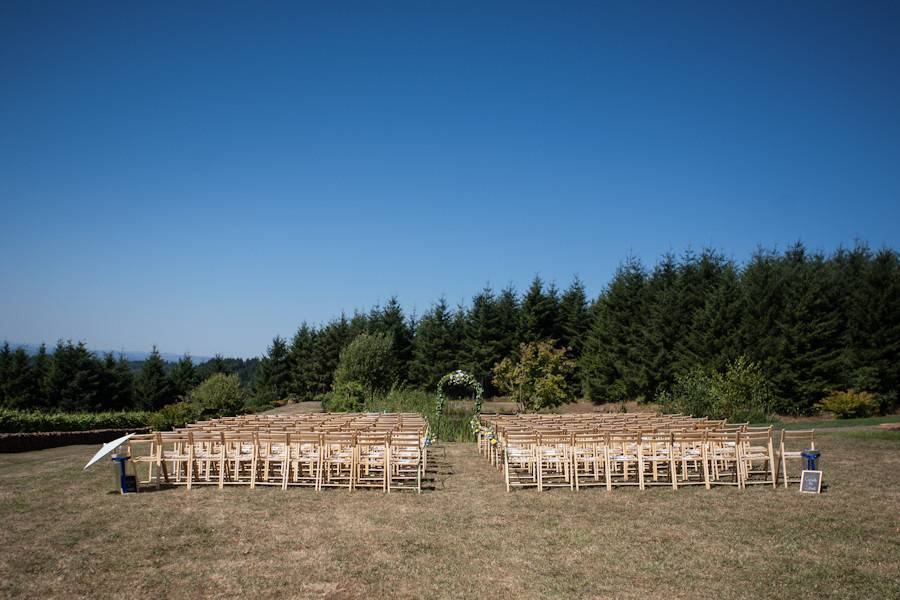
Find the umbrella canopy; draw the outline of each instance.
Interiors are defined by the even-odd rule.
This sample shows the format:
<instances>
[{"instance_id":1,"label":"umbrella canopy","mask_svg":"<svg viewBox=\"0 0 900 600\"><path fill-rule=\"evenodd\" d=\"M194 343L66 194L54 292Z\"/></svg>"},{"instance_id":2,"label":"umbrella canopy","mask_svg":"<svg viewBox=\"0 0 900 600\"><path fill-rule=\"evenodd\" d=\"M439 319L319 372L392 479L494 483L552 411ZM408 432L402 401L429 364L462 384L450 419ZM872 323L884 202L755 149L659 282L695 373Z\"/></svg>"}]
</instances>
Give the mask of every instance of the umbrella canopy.
<instances>
[{"instance_id":1,"label":"umbrella canopy","mask_svg":"<svg viewBox=\"0 0 900 600\"><path fill-rule=\"evenodd\" d=\"M136 434L131 433L104 444L100 450L91 458L85 466L84 469L86 469L103 457L107 455L130 438Z\"/></svg>"}]
</instances>

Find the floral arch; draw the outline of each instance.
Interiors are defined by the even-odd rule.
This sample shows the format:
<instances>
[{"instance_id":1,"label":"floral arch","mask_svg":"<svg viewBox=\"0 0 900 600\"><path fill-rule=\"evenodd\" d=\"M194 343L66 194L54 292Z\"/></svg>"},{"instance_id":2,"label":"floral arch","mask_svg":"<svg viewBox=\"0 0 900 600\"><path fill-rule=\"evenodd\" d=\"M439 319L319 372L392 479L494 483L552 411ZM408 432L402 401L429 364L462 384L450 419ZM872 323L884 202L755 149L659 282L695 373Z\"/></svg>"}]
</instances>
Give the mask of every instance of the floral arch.
<instances>
[{"instance_id":1,"label":"floral arch","mask_svg":"<svg viewBox=\"0 0 900 600\"><path fill-rule=\"evenodd\" d=\"M471 389L475 396L475 404L474 411L476 416L480 413L483 395L483 387L471 374L460 370L456 370L442 377L439 381L437 387L437 402L435 411L437 418L442 418L446 397L444 391L445 386L461 386Z\"/></svg>"}]
</instances>

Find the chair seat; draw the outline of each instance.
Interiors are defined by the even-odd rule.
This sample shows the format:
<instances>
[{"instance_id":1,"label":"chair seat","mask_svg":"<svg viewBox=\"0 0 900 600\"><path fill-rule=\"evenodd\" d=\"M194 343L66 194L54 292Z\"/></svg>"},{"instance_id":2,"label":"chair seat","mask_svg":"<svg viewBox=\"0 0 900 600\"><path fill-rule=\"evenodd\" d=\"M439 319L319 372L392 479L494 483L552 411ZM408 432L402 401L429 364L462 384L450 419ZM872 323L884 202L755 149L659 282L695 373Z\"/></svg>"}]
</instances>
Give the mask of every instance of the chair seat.
<instances>
[{"instance_id":1,"label":"chair seat","mask_svg":"<svg viewBox=\"0 0 900 600\"><path fill-rule=\"evenodd\" d=\"M656 455L643 455L643 459L649 461L667 461L671 458L668 455L658 454Z\"/></svg>"}]
</instances>

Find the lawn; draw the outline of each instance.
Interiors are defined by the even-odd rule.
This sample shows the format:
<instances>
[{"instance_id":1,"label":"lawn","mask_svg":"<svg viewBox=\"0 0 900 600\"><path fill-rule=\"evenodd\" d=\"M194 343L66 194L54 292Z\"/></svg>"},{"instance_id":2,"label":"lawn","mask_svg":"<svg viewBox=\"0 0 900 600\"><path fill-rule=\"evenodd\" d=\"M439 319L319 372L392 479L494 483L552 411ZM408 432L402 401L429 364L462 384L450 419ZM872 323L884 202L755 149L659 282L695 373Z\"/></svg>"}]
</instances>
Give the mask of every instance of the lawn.
<instances>
[{"instance_id":1,"label":"lawn","mask_svg":"<svg viewBox=\"0 0 900 600\"><path fill-rule=\"evenodd\" d=\"M0 456L0 594L4 597L81 598L161 597L462 598L753 598L900 598L900 432L848 431L821 435L827 492L819 496L800 495L795 489L702 489L602 490L505 493L501 475L480 460L472 444L447 444L434 450L439 468L433 489L425 494L361 492L261 489L173 489L122 497L110 492L113 478L105 465L83 473L81 468L96 448L79 446Z\"/></svg>"},{"instance_id":2,"label":"lawn","mask_svg":"<svg viewBox=\"0 0 900 600\"><path fill-rule=\"evenodd\" d=\"M814 419L780 422L775 423L775 427L781 429L817 429L828 428L865 427L876 425L895 423L900 423L900 415L888 415L888 416L842 419Z\"/></svg>"}]
</instances>

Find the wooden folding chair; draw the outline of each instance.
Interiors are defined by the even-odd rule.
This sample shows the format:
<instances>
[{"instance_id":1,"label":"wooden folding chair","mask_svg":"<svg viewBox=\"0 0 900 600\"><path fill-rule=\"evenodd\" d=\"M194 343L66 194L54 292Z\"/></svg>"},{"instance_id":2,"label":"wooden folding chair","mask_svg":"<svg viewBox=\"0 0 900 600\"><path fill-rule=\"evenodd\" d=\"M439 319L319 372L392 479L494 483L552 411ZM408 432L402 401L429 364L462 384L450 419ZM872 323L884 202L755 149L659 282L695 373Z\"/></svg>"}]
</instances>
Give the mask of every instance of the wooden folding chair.
<instances>
[{"instance_id":1,"label":"wooden folding chair","mask_svg":"<svg viewBox=\"0 0 900 600\"><path fill-rule=\"evenodd\" d=\"M739 488L743 487L743 479L741 475L740 456L740 431L722 432L707 432L707 455L710 466L710 485L731 485Z\"/></svg>"},{"instance_id":2,"label":"wooden folding chair","mask_svg":"<svg viewBox=\"0 0 900 600\"><path fill-rule=\"evenodd\" d=\"M191 431L189 433L192 450L194 479L193 484L197 485L208 484L216 484L220 489L223 487L225 470L225 448L221 432Z\"/></svg>"},{"instance_id":3,"label":"wooden folding chair","mask_svg":"<svg viewBox=\"0 0 900 600\"><path fill-rule=\"evenodd\" d=\"M672 433L641 433L638 448L639 469L643 476L643 490L646 486L671 485L672 489L677 489L677 483L675 479L675 466L672 448Z\"/></svg>"},{"instance_id":4,"label":"wooden folding chair","mask_svg":"<svg viewBox=\"0 0 900 600\"><path fill-rule=\"evenodd\" d=\"M353 432L332 431L323 432L321 451L321 472L319 484L319 489L326 487L345 487L352 492L354 485L354 473L356 461L355 436Z\"/></svg>"},{"instance_id":5,"label":"wooden folding chair","mask_svg":"<svg viewBox=\"0 0 900 600\"><path fill-rule=\"evenodd\" d=\"M677 489L678 485L704 485L708 490L710 486L709 466L707 452L707 437L706 430L694 430L673 433L672 456L675 470L673 480L673 488Z\"/></svg>"},{"instance_id":6,"label":"wooden folding chair","mask_svg":"<svg viewBox=\"0 0 900 600\"><path fill-rule=\"evenodd\" d=\"M741 433L740 463L743 485L770 484L774 489L777 485L777 464L775 458L772 427L750 428ZM762 474L762 477L754 477Z\"/></svg>"},{"instance_id":7,"label":"wooden folding chair","mask_svg":"<svg viewBox=\"0 0 900 600\"><path fill-rule=\"evenodd\" d=\"M381 488L382 492L387 492L389 475L389 465L388 440L391 434L386 432L359 432L356 439L357 447L357 457L355 467L355 488L364 487Z\"/></svg>"},{"instance_id":8,"label":"wooden folding chair","mask_svg":"<svg viewBox=\"0 0 900 600\"><path fill-rule=\"evenodd\" d=\"M641 432L608 432L606 438L606 482L607 490L611 490L613 486L638 486L642 491L644 488L644 476L639 456L641 440Z\"/></svg>"},{"instance_id":9,"label":"wooden folding chair","mask_svg":"<svg viewBox=\"0 0 900 600\"><path fill-rule=\"evenodd\" d=\"M393 489L416 489L419 494L422 490L423 465L422 460L422 441L418 433L395 433L390 436L389 455L387 459L388 474L387 490L388 494Z\"/></svg>"},{"instance_id":10,"label":"wooden folding chair","mask_svg":"<svg viewBox=\"0 0 900 600\"><path fill-rule=\"evenodd\" d=\"M254 469L254 458L256 454L256 442L254 432L249 430L228 430L220 432L225 456L222 485L237 485L252 484Z\"/></svg>"},{"instance_id":11,"label":"wooden folding chair","mask_svg":"<svg viewBox=\"0 0 900 600\"><path fill-rule=\"evenodd\" d=\"M193 465L193 447L191 433L187 432L157 432L157 487L159 487L159 477L161 473L166 483L173 483L177 485L185 484L189 490L192 486L194 470Z\"/></svg>"},{"instance_id":12,"label":"wooden folding chair","mask_svg":"<svg viewBox=\"0 0 900 600\"><path fill-rule=\"evenodd\" d=\"M571 444L571 436L563 431L539 432L538 442L536 447L537 463L537 490L543 492L544 488L557 487L567 487L573 490L574 480L571 475L572 461L570 454Z\"/></svg>"},{"instance_id":13,"label":"wooden folding chair","mask_svg":"<svg viewBox=\"0 0 900 600\"><path fill-rule=\"evenodd\" d=\"M800 430L790 431L782 429L779 444L779 451L781 467L781 478L786 489L790 483L800 483L800 474L795 477L790 477L788 471L788 460L798 460L803 461L802 452L805 450L815 450L815 430Z\"/></svg>"},{"instance_id":14,"label":"wooden folding chair","mask_svg":"<svg viewBox=\"0 0 900 600\"><path fill-rule=\"evenodd\" d=\"M291 434L288 459L288 485L305 486L311 486L319 492L320 488L322 465L322 434L313 432L300 432Z\"/></svg>"},{"instance_id":15,"label":"wooden folding chair","mask_svg":"<svg viewBox=\"0 0 900 600\"><path fill-rule=\"evenodd\" d=\"M251 489L259 485L287 487L289 450L290 444L290 433L284 432L258 432L256 436L255 453L252 459L252 472L250 485Z\"/></svg>"},{"instance_id":16,"label":"wooden folding chair","mask_svg":"<svg viewBox=\"0 0 900 600\"><path fill-rule=\"evenodd\" d=\"M511 487L538 487L537 437L534 433L513 433L507 432L502 439L502 461L507 492L511 491Z\"/></svg>"},{"instance_id":17,"label":"wooden folding chair","mask_svg":"<svg viewBox=\"0 0 900 600\"><path fill-rule=\"evenodd\" d=\"M132 461L135 465L135 469L138 485L145 484L149 484L153 482L154 469L159 463L159 459L157 456L157 435L152 433L150 434L138 434L129 439L128 444L128 453ZM146 465L146 478L143 478L141 474L144 470L141 465ZM159 487L158 476L157 477L156 485Z\"/></svg>"},{"instance_id":18,"label":"wooden folding chair","mask_svg":"<svg viewBox=\"0 0 900 600\"><path fill-rule=\"evenodd\" d=\"M575 491L583 487L606 485L606 435L598 431L592 432L581 432L573 434L573 443L571 451Z\"/></svg>"}]
</instances>

